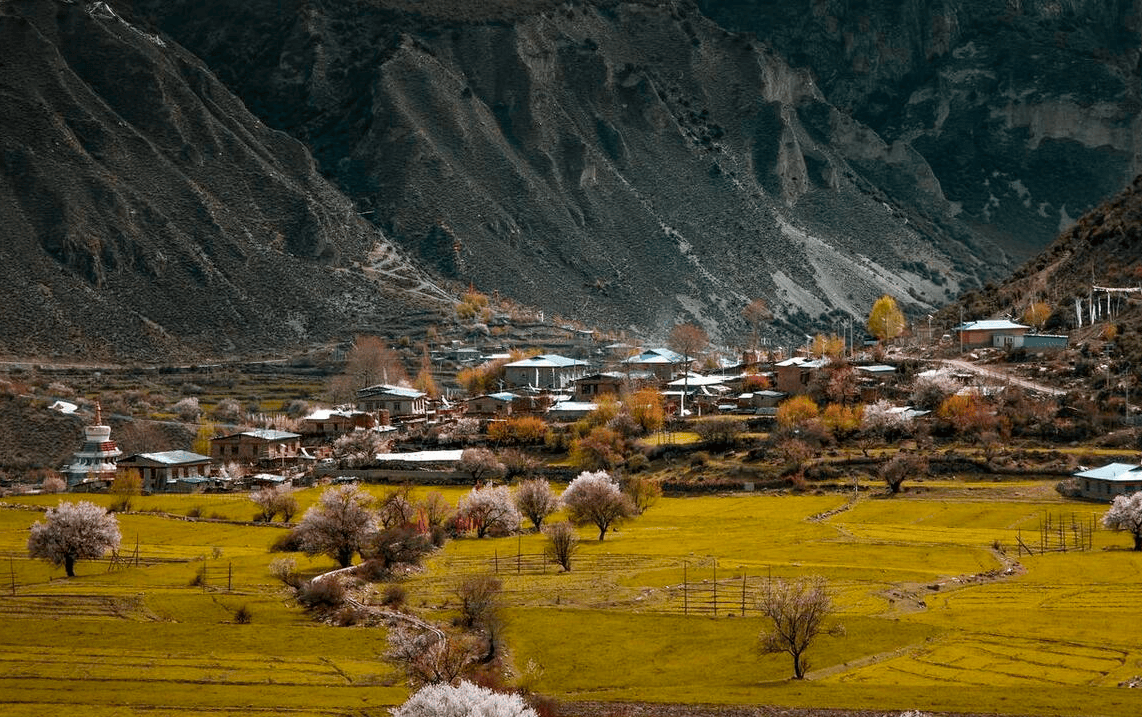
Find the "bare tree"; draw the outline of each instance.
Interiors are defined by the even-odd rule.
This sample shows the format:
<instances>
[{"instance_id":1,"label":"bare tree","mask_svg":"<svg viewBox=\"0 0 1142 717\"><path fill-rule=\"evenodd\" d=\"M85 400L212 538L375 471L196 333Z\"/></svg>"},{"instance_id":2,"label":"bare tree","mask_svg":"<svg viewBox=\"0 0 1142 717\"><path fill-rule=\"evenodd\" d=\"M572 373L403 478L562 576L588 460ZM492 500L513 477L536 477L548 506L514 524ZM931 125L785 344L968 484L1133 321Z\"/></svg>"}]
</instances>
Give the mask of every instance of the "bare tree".
<instances>
[{"instance_id":1,"label":"bare tree","mask_svg":"<svg viewBox=\"0 0 1142 717\"><path fill-rule=\"evenodd\" d=\"M1124 530L1130 532L1134 538L1134 551L1142 551L1142 492L1136 492L1128 496L1124 495L1116 496L1111 507L1103 517L1102 521L1104 526L1116 530Z\"/></svg>"},{"instance_id":2,"label":"bare tree","mask_svg":"<svg viewBox=\"0 0 1142 717\"><path fill-rule=\"evenodd\" d=\"M474 488L458 501L458 513L463 516L477 533L477 538L483 538L489 531L496 530L507 532L513 532L519 528L520 514L514 503L509 489L505 486Z\"/></svg>"},{"instance_id":3,"label":"bare tree","mask_svg":"<svg viewBox=\"0 0 1142 717\"><path fill-rule=\"evenodd\" d=\"M458 466L461 470L469 472L476 483L503 475L506 469L491 450L479 448L470 448L463 450Z\"/></svg>"},{"instance_id":4,"label":"bare tree","mask_svg":"<svg viewBox=\"0 0 1142 717\"><path fill-rule=\"evenodd\" d=\"M880 468L880 474L892 494L900 493L903 482L909 477L913 477L927 470L928 462L924 457L913 453L898 452L894 457Z\"/></svg>"},{"instance_id":5,"label":"bare tree","mask_svg":"<svg viewBox=\"0 0 1142 717\"><path fill-rule=\"evenodd\" d=\"M546 479L537 478L521 482L518 486L514 496L515 504L519 511L530 520L537 532L541 530L544 519L559 508L559 499Z\"/></svg>"},{"instance_id":6,"label":"bare tree","mask_svg":"<svg viewBox=\"0 0 1142 717\"><path fill-rule=\"evenodd\" d=\"M381 500L378 507L378 519L383 528L388 528L412 524L416 519L416 508L409 498L411 491L409 487L405 486L400 488L388 491Z\"/></svg>"},{"instance_id":7,"label":"bare tree","mask_svg":"<svg viewBox=\"0 0 1142 717\"><path fill-rule=\"evenodd\" d=\"M117 519L103 508L87 501L73 502L62 502L55 508L49 508L46 512L44 522L37 522L32 525L27 545L30 557L45 559L56 565L64 565L66 576L74 577L74 564L79 559L100 559L107 550L117 549L120 543L120 533Z\"/></svg>"},{"instance_id":8,"label":"bare tree","mask_svg":"<svg viewBox=\"0 0 1142 717\"><path fill-rule=\"evenodd\" d=\"M773 314L764 299L759 298L752 301L743 308L742 312L742 316L750 326L752 330L752 348L756 350L759 344L760 330L762 326L773 319Z\"/></svg>"},{"instance_id":9,"label":"bare tree","mask_svg":"<svg viewBox=\"0 0 1142 717\"><path fill-rule=\"evenodd\" d=\"M142 480L139 470L134 468L122 469L117 472L110 488L110 492L115 498L110 509L115 512L130 512L134 498L142 494Z\"/></svg>"},{"instance_id":10,"label":"bare tree","mask_svg":"<svg viewBox=\"0 0 1142 717\"><path fill-rule=\"evenodd\" d=\"M399 355L385 345L378 336L358 335L346 356L344 375L350 377L358 389L377 384L397 384L407 380L407 375Z\"/></svg>"},{"instance_id":11,"label":"bare tree","mask_svg":"<svg viewBox=\"0 0 1142 717\"><path fill-rule=\"evenodd\" d=\"M358 553L376 528L375 519L370 508L373 498L354 485L344 485L330 488L323 492L318 503L307 510L297 528L304 551L309 555L326 554L335 559L342 568L351 565L353 553Z\"/></svg>"},{"instance_id":12,"label":"bare tree","mask_svg":"<svg viewBox=\"0 0 1142 717\"><path fill-rule=\"evenodd\" d=\"M691 361L706 348L709 342L709 337L705 330L695 324L678 324L673 327L668 338L668 348L682 355L684 359L684 392L680 407L680 415L684 415L684 406L685 396L688 392L688 379Z\"/></svg>"},{"instance_id":13,"label":"bare tree","mask_svg":"<svg viewBox=\"0 0 1142 717\"><path fill-rule=\"evenodd\" d=\"M641 515L655 504L662 495L662 489L660 483L650 478L639 476L628 476L622 481L621 489L630 499L635 515Z\"/></svg>"},{"instance_id":14,"label":"bare tree","mask_svg":"<svg viewBox=\"0 0 1142 717\"><path fill-rule=\"evenodd\" d=\"M454 592L459 604L460 612L460 624L467 628L482 628L494 620L502 606L503 581L491 574L468 575L457 583Z\"/></svg>"},{"instance_id":15,"label":"bare tree","mask_svg":"<svg viewBox=\"0 0 1142 717\"><path fill-rule=\"evenodd\" d=\"M633 515L634 508L629 497L622 493L619 487L605 471L580 473L563 492L561 499L569 510L571 521L576 524L594 524L599 530L599 540L604 541L607 530L616 523Z\"/></svg>"},{"instance_id":16,"label":"bare tree","mask_svg":"<svg viewBox=\"0 0 1142 717\"><path fill-rule=\"evenodd\" d=\"M832 602L826 590L824 580L820 577L809 579L803 578L793 581L778 579L769 581L758 605L759 609L772 623L771 629L760 634L760 649L763 654L785 652L792 655L795 679L803 679L806 667L803 654L823 628L824 622L833 612Z\"/></svg>"},{"instance_id":17,"label":"bare tree","mask_svg":"<svg viewBox=\"0 0 1142 717\"><path fill-rule=\"evenodd\" d=\"M475 661L477 654L477 641L473 636L451 634L428 626L419 627L402 622L390 627L388 634L388 648L385 654L387 659L397 664L405 673L409 683L415 686L452 683Z\"/></svg>"},{"instance_id":18,"label":"bare tree","mask_svg":"<svg viewBox=\"0 0 1142 717\"><path fill-rule=\"evenodd\" d=\"M579 537L573 525L567 520L548 526L544 531L548 538L547 553L551 560L559 564L566 572L571 570L572 560L579 547Z\"/></svg>"},{"instance_id":19,"label":"bare tree","mask_svg":"<svg viewBox=\"0 0 1142 717\"><path fill-rule=\"evenodd\" d=\"M430 529L444 524L453 512L452 507L442 493L438 491L431 491L417 505L418 512L424 517L424 521Z\"/></svg>"}]
</instances>

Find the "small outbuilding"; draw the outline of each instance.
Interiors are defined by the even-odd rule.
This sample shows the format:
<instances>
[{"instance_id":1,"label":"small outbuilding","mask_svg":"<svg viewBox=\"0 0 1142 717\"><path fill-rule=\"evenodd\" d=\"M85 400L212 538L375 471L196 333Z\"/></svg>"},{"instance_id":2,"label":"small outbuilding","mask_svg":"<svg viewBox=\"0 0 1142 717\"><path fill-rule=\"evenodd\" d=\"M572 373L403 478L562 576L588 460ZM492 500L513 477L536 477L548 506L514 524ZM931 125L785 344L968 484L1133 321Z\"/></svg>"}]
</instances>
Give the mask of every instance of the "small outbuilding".
<instances>
[{"instance_id":1,"label":"small outbuilding","mask_svg":"<svg viewBox=\"0 0 1142 717\"><path fill-rule=\"evenodd\" d=\"M1031 327L1013 322L1005 319L966 322L953 329L958 332L961 343L964 349L971 349L995 346L1003 348L1012 348L1016 337L1021 337L1029 331Z\"/></svg>"},{"instance_id":2,"label":"small outbuilding","mask_svg":"<svg viewBox=\"0 0 1142 717\"><path fill-rule=\"evenodd\" d=\"M1102 467L1081 471L1074 475L1079 481L1080 495L1085 498L1109 502L1119 495L1128 495L1142 490L1142 466L1135 464L1111 463Z\"/></svg>"}]
</instances>

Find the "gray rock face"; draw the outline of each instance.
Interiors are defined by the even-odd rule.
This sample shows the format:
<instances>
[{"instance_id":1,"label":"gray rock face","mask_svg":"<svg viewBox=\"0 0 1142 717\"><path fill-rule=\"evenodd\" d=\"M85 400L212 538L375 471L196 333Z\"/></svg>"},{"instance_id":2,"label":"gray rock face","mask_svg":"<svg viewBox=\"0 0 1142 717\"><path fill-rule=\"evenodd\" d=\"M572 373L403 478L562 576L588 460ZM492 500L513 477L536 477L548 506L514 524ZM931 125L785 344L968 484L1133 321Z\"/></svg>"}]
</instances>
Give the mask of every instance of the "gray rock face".
<instances>
[{"instance_id":1,"label":"gray rock face","mask_svg":"<svg viewBox=\"0 0 1142 717\"><path fill-rule=\"evenodd\" d=\"M474 10L469 3L405 3L312 2L300 7L222 0L196 16L190 2L142 0L135 6L155 14L161 27L204 59L264 120L309 144L325 173L373 216L389 235L446 275L593 324L664 332L676 320L698 321L717 339L735 341L745 329L739 311L751 298L766 297L776 310L779 334L834 326L841 315L864 316L875 297L892 292L915 309L926 310L1008 267L1008 258L990 239L973 237L922 155L908 143L890 142L829 102L811 71L791 67L780 54L745 35L726 32L692 7L663 8L654 3L500 3Z\"/></svg>"},{"instance_id":2,"label":"gray rock face","mask_svg":"<svg viewBox=\"0 0 1142 717\"><path fill-rule=\"evenodd\" d=\"M818 80L824 98L877 133L889 145L920 156L965 224L978 234L992 238L1017 258L1027 258L1083 213L1126 186L1142 169L1142 101L1140 97L1140 14L1136 3L1125 0L1015 0L987 2L967 0L858 2L835 0L790 3L767 0L699 0L700 9L728 29L752 32Z\"/></svg>"},{"instance_id":3,"label":"gray rock face","mask_svg":"<svg viewBox=\"0 0 1142 717\"><path fill-rule=\"evenodd\" d=\"M17 328L28 344L48 346L66 336L66 352L90 345L90 323L76 306L115 324L115 336L141 335L150 352L195 342L223 351L247 340L269 346L371 327L388 330L434 310L442 294L403 257L411 255L438 275L593 325L664 335L677 320L701 322L715 340L734 344L747 332L739 312L752 298L767 298L777 316L772 337L782 341L863 317L880 294L895 294L912 312L923 312L1010 270L1013 261L1048 243L1063 222L1126 185L1138 166L1138 23L1132 3L1071 1L939 2L744 1L699 3L409 0L134 0L114 6L12 0L0 6L0 40L35 59L5 50L2 80L22 111L4 118L0 214L16 237L6 251L35 268L5 267L23 305L49 308Z\"/></svg>"},{"instance_id":4,"label":"gray rock face","mask_svg":"<svg viewBox=\"0 0 1142 717\"><path fill-rule=\"evenodd\" d=\"M192 54L123 17L105 4L16 0L0 5L0 76L6 110L0 114L0 222L6 230L0 249L0 282L5 288L1 350L7 354L156 360L271 350L324 340L438 303L441 292L425 288L423 276L393 250L386 260L369 261L391 246L377 229L359 218L350 202L317 173L312 157L300 142L259 122Z\"/></svg>"}]
</instances>

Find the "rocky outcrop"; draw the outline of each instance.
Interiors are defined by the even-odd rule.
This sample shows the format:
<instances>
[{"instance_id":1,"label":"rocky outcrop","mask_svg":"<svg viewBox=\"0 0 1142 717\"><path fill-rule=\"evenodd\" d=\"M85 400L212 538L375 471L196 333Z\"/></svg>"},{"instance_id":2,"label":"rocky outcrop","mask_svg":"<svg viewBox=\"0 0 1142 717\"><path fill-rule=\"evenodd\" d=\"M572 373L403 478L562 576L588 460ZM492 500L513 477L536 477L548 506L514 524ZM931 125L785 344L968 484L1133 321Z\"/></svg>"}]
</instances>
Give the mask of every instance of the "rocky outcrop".
<instances>
[{"instance_id":1,"label":"rocky outcrop","mask_svg":"<svg viewBox=\"0 0 1142 717\"><path fill-rule=\"evenodd\" d=\"M1084 212L1121 189L1142 169L1142 106L1140 76L1142 18L1136 3L1125 0L1012 0L1008 2L896 0L892 2L856 3L846 0L776 3L763 0L698 0L701 10L728 29L753 32L817 80L825 99L873 130L891 146L904 146L930 167L934 178L972 231L992 238L1020 260L1029 257Z\"/></svg>"},{"instance_id":2,"label":"rocky outcrop","mask_svg":"<svg viewBox=\"0 0 1142 717\"><path fill-rule=\"evenodd\" d=\"M782 340L814 327L834 329L842 316L863 317L874 299L887 291L917 310L931 309L1007 266L1007 257L988 240L971 236L920 153L905 143L890 143L826 99L812 72L797 68L749 35L727 32L690 6L627 2L571 3L337 2L209 2L136 0L135 8L201 57L264 121L308 143L324 172L352 197L388 235L450 277L593 324L663 334L676 320L698 321L717 339L733 343L746 331L739 311L753 298L766 297L776 310Z\"/></svg>"},{"instance_id":3,"label":"rocky outcrop","mask_svg":"<svg viewBox=\"0 0 1142 717\"><path fill-rule=\"evenodd\" d=\"M376 228L360 218L350 201L320 176L305 145L253 117L199 60L170 40L137 25L104 3L13 0L0 5L0 86L6 110L0 117L0 220L7 236L0 248L0 281L5 287L5 318L0 349L7 354L159 360L188 356L254 353L345 336L398 314L434 309L441 297ZM378 247L392 248L382 266L368 264Z\"/></svg>"}]
</instances>

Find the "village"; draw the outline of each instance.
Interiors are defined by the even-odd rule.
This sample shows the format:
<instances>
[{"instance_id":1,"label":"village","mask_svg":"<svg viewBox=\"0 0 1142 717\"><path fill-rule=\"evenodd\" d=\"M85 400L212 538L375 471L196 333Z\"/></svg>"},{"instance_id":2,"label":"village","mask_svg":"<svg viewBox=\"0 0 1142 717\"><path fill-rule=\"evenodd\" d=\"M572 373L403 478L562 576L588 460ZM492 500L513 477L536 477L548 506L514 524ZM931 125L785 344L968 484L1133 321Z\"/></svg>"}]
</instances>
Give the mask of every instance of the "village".
<instances>
[{"instance_id":1,"label":"village","mask_svg":"<svg viewBox=\"0 0 1142 717\"><path fill-rule=\"evenodd\" d=\"M538 474L567 482L577 470L652 471L696 451L738 449L744 461L772 466L706 481L725 490L805 487L805 479L836 479L838 472L879 480L889 468L882 462L830 461L839 446L859 447L866 458L873 443L933 458L910 466L915 481L923 470L1009 471L1067 478L1068 495L1102 502L1142 489L1142 469L1135 463L1113 462L1103 465L1045 459L1005 460L1014 442L1049 447L1115 432L1100 411L1076 408L1057 381L1049 383L1046 366L1068 349L1068 338L1007 319L962 322L943 333L920 321L904 341L902 319L893 314L885 335L856 345L849 335L817 335L798 348L756 346L733 355L713 350L700 327L680 323L666 347L594 340L589 332L572 331L560 354L537 347L483 347L457 340L435 346L423 363L448 373L454 388L439 391L427 371L413 381L385 382L389 368L402 373L394 352L373 336L359 341L346 360L359 366L336 378L338 403L296 402L291 411L210 421L203 416L194 445L124 454L103 419L97 395L85 438L55 480L24 489L89 493L124 491L139 494L227 492L357 481L392 484L464 484ZM975 464L952 461L940 470L939 443L961 438ZM1121 419L1134 449L1128 384ZM669 490L686 489L685 483L659 471L656 479ZM697 441L671 444L674 436L695 433ZM76 405L58 400L54 410L75 411Z\"/></svg>"}]
</instances>

